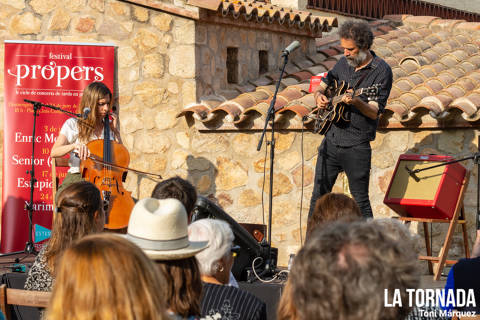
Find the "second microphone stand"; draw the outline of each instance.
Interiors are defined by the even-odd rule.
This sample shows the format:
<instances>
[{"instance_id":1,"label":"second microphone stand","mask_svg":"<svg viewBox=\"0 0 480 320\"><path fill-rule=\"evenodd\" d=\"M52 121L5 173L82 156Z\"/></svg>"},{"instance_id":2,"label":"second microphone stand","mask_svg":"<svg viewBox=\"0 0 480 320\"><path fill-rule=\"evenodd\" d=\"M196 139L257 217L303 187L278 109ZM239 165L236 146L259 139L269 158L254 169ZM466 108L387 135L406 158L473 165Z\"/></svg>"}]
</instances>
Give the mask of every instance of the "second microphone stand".
<instances>
[{"instance_id":1,"label":"second microphone stand","mask_svg":"<svg viewBox=\"0 0 480 320\"><path fill-rule=\"evenodd\" d=\"M275 91L273 96L267 113L263 130L257 146L257 151L261 150L262 145L267 129L268 124L271 120L271 140L266 142L270 147L270 166L269 189L269 199L268 222L268 234L267 238L268 246L268 255L269 259L265 262L265 268L261 275L275 271L277 261L275 257L272 256L271 240L272 226L272 217L273 195L273 187L275 143L275 136L274 138L275 130L275 108L276 98L285 69L288 62L289 51L284 51L282 55L284 59L279 78L276 85Z\"/></svg>"}]
</instances>

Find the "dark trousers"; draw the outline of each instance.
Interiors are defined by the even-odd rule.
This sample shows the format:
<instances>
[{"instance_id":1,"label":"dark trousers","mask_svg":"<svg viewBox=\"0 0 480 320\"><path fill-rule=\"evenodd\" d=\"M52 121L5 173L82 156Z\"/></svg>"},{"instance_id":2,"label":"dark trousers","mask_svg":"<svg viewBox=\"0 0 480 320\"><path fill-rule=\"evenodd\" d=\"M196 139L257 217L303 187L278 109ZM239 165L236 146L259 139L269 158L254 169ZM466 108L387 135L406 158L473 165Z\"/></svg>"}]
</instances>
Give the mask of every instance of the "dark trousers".
<instances>
[{"instance_id":1,"label":"dark trousers","mask_svg":"<svg viewBox=\"0 0 480 320\"><path fill-rule=\"evenodd\" d=\"M366 142L352 147L338 147L324 139L319 149L318 157L316 165L314 181L314 187L310 204L309 217L311 216L317 199L323 195L331 191L339 173L344 171L348 179L350 190L362 213L365 218L373 218L373 216L368 194L371 163L371 150L370 143Z\"/></svg>"}]
</instances>

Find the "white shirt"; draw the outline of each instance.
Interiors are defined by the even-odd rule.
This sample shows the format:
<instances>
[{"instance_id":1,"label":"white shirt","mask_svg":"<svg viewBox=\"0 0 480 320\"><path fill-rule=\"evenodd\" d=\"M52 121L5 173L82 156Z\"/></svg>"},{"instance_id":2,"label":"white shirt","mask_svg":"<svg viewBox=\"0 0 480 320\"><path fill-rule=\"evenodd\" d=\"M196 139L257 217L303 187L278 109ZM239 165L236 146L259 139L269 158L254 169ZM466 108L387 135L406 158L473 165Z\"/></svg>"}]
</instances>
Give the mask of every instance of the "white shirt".
<instances>
[{"instance_id":1,"label":"white shirt","mask_svg":"<svg viewBox=\"0 0 480 320\"><path fill-rule=\"evenodd\" d=\"M66 137L68 144L78 143L78 137L79 133L77 120L74 118L70 118L65 121L59 133ZM70 158L68 163L70 167L68 171L70 173L80 173L80 164L81 160L76 154L77 149L75 149L69 153ZM100 136L92 134L89 141L92 141L98 139L103 139L103 129ZM113 134L111 135L110 140L114 140Z\"/></svg>"}]
</instances>

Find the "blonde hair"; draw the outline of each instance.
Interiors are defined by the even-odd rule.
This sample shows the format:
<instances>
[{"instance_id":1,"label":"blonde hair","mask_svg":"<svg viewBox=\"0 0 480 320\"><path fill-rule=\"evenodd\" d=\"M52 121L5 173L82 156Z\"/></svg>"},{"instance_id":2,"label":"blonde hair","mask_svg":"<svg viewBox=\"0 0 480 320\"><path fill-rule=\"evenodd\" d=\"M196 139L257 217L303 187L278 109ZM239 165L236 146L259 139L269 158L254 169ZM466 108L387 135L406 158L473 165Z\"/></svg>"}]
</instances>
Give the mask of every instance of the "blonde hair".
<instances>
[{"instance_id":1,"label":"blonde hair","mask_svg":"<svg viewBox=\"0 0 480 320\"><path fill-rule=\"evenodd\" d=\"M68 319L73 320L92 320L96 319L109 320L117 319L128 320L160 320L167 319L164 292L164 281L154 264L136 245L118 235L112 234L100 234L88 236L77 242L65 251L59 264L51 300L47 312L47 319L52 320Z\"/></svg>"},{"instance_id":2,"label":"blonde hair","mask_svg":"<svg viewBox=\"0 0 480 320\"><path fill-rule=\"evenodd\" d=\"M86 125L81 122L77 122L79 131L78 139L83 142L88 142L94 130L98 115L98 101L106 97L106 96L110 97L110 108L112 103L112 93L108 87L104 83L100 82L92 82L84 89L81 101L78 110L80 114L84 113L85 108L89 107L91 111L85 120Z\"/></svg>"}]
</instances>

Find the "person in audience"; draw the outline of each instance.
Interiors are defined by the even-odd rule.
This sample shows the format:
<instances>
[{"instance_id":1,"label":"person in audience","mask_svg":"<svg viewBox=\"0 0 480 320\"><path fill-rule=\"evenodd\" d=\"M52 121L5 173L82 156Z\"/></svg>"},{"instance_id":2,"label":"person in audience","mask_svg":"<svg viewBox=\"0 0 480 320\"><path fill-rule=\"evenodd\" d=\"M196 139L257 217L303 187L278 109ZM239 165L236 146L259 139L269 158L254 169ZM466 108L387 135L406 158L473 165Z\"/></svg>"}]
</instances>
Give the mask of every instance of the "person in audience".
<instances>
[{"instance_id":1,"label":"person in audience","mask_svg":"<svg viewBox=\"0 0 480 320\"><path fill-rule=\"evenodd\" d=\"M373 221L358 221L356 222L334 222L312 232L311 238L299 252L296 257L289 275L291 302L295 312L285 315L280 319L308 319L325 320L336 319L343 320L358 319L381 320L404 320L411 310L406 289L417 289L420 279L416 262L417 258L412 238L407 237L401 241L394 241L384 226ZM385 298L391 303L396 291L400 294L402 306L385 307ZM285 308L286 299L282 299L279 309Z\"/></svg>"},{"instance_id":2,"label":"person in audience","mask_svg":"<svg viewBox=\"0 0 480 320\"><path fill-rule=\"evenodd\" d=\"M225 221L210 219L202 219L192 223L189 227L189 239L192 241L208 241L208 248L198 253L196 257L199 263L203 283L202 310L202 315L206 317L220 314L221 319L232 319L257 320L266 319L266 306L264 302L247 292L236 287L228 286L231 268L233 264L234 254L232 251L234 235L229 225Z\"/></svg>"},{"instance_id":3,"label":"person in audience","mask_svg":"<svg viewBox=\"0 0 480 320\"><path fill-rule=\"evenodd\" d=\"M151 198L164 199L171 198L178 199L184 206L188 215L188 222L191 223L191 216L197 200L197 192L194 186L188 181L179 177L180 176L176 176L157 183L157 184L152 192Z\"/></svg>"},{"instance_id":4,"label":"person in audience","mask_svg":"<svg viewBox=\"0 0 480 320\"><path fill-rule=\"evenodd\" d=\"M480 280L477 275L480 268L480 257L460 259L457 263L453 265L448 274L445 286L445 296L447 296L449 291L453 291L453 303L448 303L441 307L448 311L454 310L464 312L473 312L477 315L480 315ZM464 290L466 295L471 289L473 291L475 302L475 306L465 304L464 306L456 306L457 303L456 298L456 292L460 289Z\"/></svg>"},{"instance_id":5,"label":"person in audience","mask_svg":"<svg viewBox=\"0 0 480 320\"><path fill-rule=\"evenodd\" d=\"M52 298L47 309L47 319L54 320L74 319L79 320L107 319L138 320L167 320L164 292L165 283L160 274L156 272L153 262L135 245L121 236L114 234L105 233L98 235L90 235L78 241L65 251L58 266L57 279L53 289Z\"/></svg>"},{"instance_id":6,"label":"person in audience","mask_svg":"<svg viewBox=\"0 0 480 320\"><path fill-rule=\"evenodd\" d=\"M34 263L29 271L24 287L26 290L45 291L51 291L53 284L57 258L76 240L90 234L103 231L103 227L105 220L105 216L99 190L94 184L86 181L80 181L69 185L58 196L55 218L53 222L51 237L46 244L41 250L37 256Z\"/></svg>"},{"instance_id":7,"label":"person in audience","mask_svg":"<svg viewBox=\"0 0 480 320\"><path fill-rule=\"evenodd\" d=\"M327 193L322 196L316 201L314 209L308 219L307 228L306 239L308 239L311 232L319 226L325 223L338 220L349 221L357 220L361 218L361 212L355 200L344 194L338 193Z\"/></svg>"},{"instance_id":8,"label":"person in audience","mask_svg":"<svg viewBox=\"0 0 480 320\"><path fill-rule=\"evenodd\" d=\"M184 206L186 210L188 217L188 223L191 223L192 219L192 215L194 210L197 199L197 192L194 186L188 181L183 179L176 175L175 177L159 182L155 187L152 193L152 198L160 199L164 199L171 198L178 199ZM229 285L231 285L238 288L238 283L232 273L230 279Z\"/></svg>"},{"instance_id":9,"label":"person in audience","mask_svg":"<svg viewBox=\"0 0 480 320\"><path fill-rule=\"evenodd\" d=\"M198 319L201 313L200 304L202 286L198 264L194 255L206 248L208 242L193 242L188 240L188 227L186 210L180 201L176 199L161 199L147 198L137 202L132 212L128 225L126 238L138 245L150 259L154 260L160 273L167 280L164 292L170 317L174 319Z\"/></svg>"}]
</instances>

